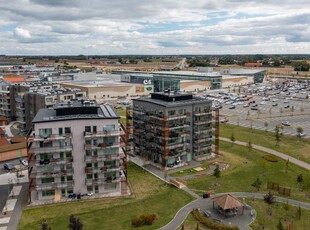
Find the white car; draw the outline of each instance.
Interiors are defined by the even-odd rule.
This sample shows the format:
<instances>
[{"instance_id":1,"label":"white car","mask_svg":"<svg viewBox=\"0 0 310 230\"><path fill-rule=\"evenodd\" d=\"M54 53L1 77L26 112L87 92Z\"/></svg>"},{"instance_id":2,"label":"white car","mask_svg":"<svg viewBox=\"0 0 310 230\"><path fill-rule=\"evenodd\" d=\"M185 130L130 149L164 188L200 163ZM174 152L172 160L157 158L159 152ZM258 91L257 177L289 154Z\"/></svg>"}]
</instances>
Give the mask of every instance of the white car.
<instances>
[{"instance_id":1,"label":"white car","mask_svg":"<svg viewBox=\"0 0 310 230\"><path fill-rule=\"evenodd\" d=\"M28 166L28 161L25 159L20 159L20 163L25 166Z\"/></svg>"},{"instance_id":2,"label":"white car","mask_svg":"<svg viewBox=\"0 0 310 230\"><path fill-rule=\"evenodd\" d=\"M267 103L264 101L263 101L259 104L264 105Z\"/></svg>"}]
</instances>

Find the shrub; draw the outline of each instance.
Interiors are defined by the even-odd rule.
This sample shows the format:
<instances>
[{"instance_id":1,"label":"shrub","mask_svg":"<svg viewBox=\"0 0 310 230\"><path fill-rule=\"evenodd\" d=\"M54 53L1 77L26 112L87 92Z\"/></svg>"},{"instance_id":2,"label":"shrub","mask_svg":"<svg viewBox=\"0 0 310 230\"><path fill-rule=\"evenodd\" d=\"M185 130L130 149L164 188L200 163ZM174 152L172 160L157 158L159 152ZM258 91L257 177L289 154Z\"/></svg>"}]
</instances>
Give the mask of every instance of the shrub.
<instances>
[{"instance_id":1,"label":"shrub","mask_svg":"<svg viewBox=\"0 0 310 230\"><path fill-rule=\"evenodd\" d=\"M264 196L265 203L266 202L269 204L271 204L275 202L275 198L273 194L269 192L269 193Z\"/></svg>"},{"instance_id":2,"label":"shrub","mask_svg":"<svg viewBox=\"0 0 310 230\"><path fill-rule=\"evenodd\" d=\"M156 215L154 214L149 214L145 215L139 215L141 216L133 219L132 220L132 225L135 227L139 227L145 225L152 225L154 222L156 218Z\"/></svg>"},{"instance_id":3,"label":"shrub","mask_svg":"<svg viewBox=\"0 0 310 230\"><path fill-rule=\"evenodd\" d=\"M270 155L264 155L263 158L264 159L270 162L278 162L278 161L274 156Z\"/></svg>"},{"instance_id":4,"label":"shrub","mask_svg":"<svg viewBox=\"0 0 310 230\"><path fill-rule=\"evenodd\" d=\"M238 230L240 229L236 226L227 226L223 224L217 223L207 218L196 209L194 209L191 213L197 221L209 228L216 230Z\"/></svg>"}]
</instances>

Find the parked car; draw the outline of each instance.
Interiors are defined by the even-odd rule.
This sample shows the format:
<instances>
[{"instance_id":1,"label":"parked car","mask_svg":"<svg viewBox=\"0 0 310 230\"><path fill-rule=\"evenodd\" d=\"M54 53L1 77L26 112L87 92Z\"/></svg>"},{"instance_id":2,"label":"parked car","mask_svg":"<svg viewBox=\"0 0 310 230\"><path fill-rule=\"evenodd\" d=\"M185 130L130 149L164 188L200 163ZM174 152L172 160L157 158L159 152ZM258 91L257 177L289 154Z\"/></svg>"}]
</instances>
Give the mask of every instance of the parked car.
<instances>
[{"instance_id":1,"label":"parked car","mask_svg":"<svg viewBox=\"0 0 310 230\"><path fill-rule=\"evenodd\" d=\"M289 104L287 104L283 106L285 107L283 108L289 108L290 107Z\"/></svg>"},{"instance_id":2,"label":"parked car","mask_svg":"<svg viewBox=\"0 0 310 230\"><path fill-rule=\"evenodd\" d=\"M286 121L282 122L282 125L289 126L291 125L289 121Z\"/></svg>"},{"instance_id":3,"label":"parked car","mask_svg":"<svg viewBox=\"0 0 310 230\"><path fill-rule=\"evenodd\" d=\"M303 132L299 133L297 133L298 138L299 137L301 137L305 136L305 133Z\"/></svg>"},{"instance_id":4,"label":"parked car","mask_svg":"<svg viewBox=\"0 0 310 230\"><path fill-rule=\"evenodd\" d=\"M235 109L237 107L235 105L231 105L229 108L230 109Z\"/></svg>"},{"instance_id":5,"label":"parked car","mask_svg":"<svg viewBox=\"0 0 310 230\"><path fill-rule=\"evenodd\" d=\"M15 165L12 163L6 163L3 165L4 169L5 169L9 171L13 170L14 168L15 170Z\"/></svg>"},{"instance_id":6,"label":"parked car","mask_svg":"<svg viewBox=\"0 0 310 230\"><path fill-rule=\"evenodd\" d=\"M289 101L287 100L285 100L284 103L289 103Z\"/></svg>"},{"instance_id":7,"label":"parked car","mask_svg":"<svg viewBox=\"0 0 310 230\"><path fill-rule=\"evenodd\" d=\"M258 110L258 108L256 107L251 107L251 110Z\"/></svg>"},{"instance_id":8,"label":"parked car","mask_svg":"<svg viewBox=\"0 0 310 230\"><path fill-rule=\"evenodd\" d=\"M28 166L28 162L27 159L20 159L20 163L25 166Z\"/></svg>"},{"instance_id":9,"label":"parked car","mask_svg":"<svg viewBox=\"0 0 310 230\"><path fill-rule=\"evenodd\" d=\"M227 123L229 120L226 118L225 118L221 120L221 123Z\"/></svg>"},{"instance_id":10,"label":"parked car","mask_svg":"<svg viewBox=\"0 0 310 230\"><path fill-rule=\"evenodd\" d=\"M249 104L244 104L243 106L244 108L249 107Z\"/></svg>"},{"instance_id":11,"label":"parked car","mask_svg":"<svg viewBox=\"0 0 310 230\"><path fill-rule=\"evenodd\" d=\"M279 105L276 103L272 103L273 108L274 107Z\"/></svg>"}]
</instances>

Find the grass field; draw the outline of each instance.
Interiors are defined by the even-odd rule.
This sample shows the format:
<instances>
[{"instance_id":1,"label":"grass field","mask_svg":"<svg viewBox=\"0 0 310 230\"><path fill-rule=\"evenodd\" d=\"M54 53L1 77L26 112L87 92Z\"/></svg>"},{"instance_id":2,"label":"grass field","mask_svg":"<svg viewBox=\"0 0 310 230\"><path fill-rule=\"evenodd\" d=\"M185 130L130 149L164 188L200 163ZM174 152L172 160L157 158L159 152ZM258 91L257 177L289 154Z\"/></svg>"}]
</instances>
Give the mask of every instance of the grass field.
<instances>
[{"instance_id":1,"label":"grass field","mask_svg":"<svg viewBox=\"0 0 310 230\"><path fill-rule=\"evenodd\" d=\"M279 146L276 146L275 134L272 132L266 132L261 130L257 130L244 127L227 124L221 124L220 129L220 136L223 137L230 138L233 132L234 133L235 139L241 141L248 142L250 138L253 144L254 144L263 146L286 154L301 160L305 162L310 163L310 143L309 139L300 138L291 136L282 136L280 141Z\"/></svg>"},{"instance_id":2,"label":"grass field","mask_svg":"<svg viewBox=\"0 0 310 230\"><path fill-rule=\"evenodd\" d=\"M52 205L41 207L24 209L18 228L20 230L39 230L42 219L46 219L53 230L59 229L60 230L67 229L69 221L69 215L73 214L80 218L81 221L84 225L83 230L104 229L115 230L122 229L136 229L131 226L131 219L139 216L143 214L154 214L158 217L151 228L156 229L168 223L179 209L193 200L188 194L176 188L166 184L133 164L129 164L129 178L135 197L127 198L103 199L98 199L91 201L76 201L64 204ZM150 229L149 225L138 229Z\"/></svg>"},{"instance_id":3,"label":"grass field","mask_svg":"<svg viewBox=\"0 0 310 230\"><path fill-rule=\"evenodd\" d=\"M307 229L310 225L310 214L309 210L301 208L301 217L299 221L298 214L298 207L288 205L288 209L284 208L285 204L281 203L275 203L271 205L268 204L262 200L257 199L253 201L248 199L247 202L250 205L256 210L258 214L256 219L251 225L252 229L256 230L257 229L272 229L276 229L280 219L285 229L288 223L293 223L293 230L302 230Z\"/></svg>"},{"instance_id":4,"label":"grass field","mask_svg":"<svg viewBox=\"0 0 310 230\"><path fill-rule=\"evenodd\" d=\"M309 177L309 171L290 163L288 165L288 171L286 174L286 165L287 161L277 158L278 162L274 163L263 160L262 157L265 153L259 151L253 150L249 152L247 147L244 147L236 145L231 146L231 143L220 142L220 148L223 155L217 160L229 163L230 167L226 171L222 171L220 179L213 176L205 177L200 177L193 179L187 180L187 185L196 191L210 191L214 193L227 192L258 192L255 188L251 186L257 177L262 181L260 192L264 193L267 192L267 182L270 181L275 183L279 183L280 186L292 188L291 197L290 198L309 202L309 198L306 198L306 191L303 192L299 191L297 183L297 175L302 174ZM210 162L206 161L203 163L207 166Z\"/></svg>"},{"instance_id":5,"label":"grass field","mask_svg":"<svg viewBox=\"0 0 310 230\"><path fill-rule=\"evenodd\" d=\"M300 230L304 230L306 226L310 226L310 214L309 210L301 208L301 217L299 221L298 214L298 207L289 205L289 209L285 209L283 203L276 203L269 205L261 199L255 199L254 201L251 199L246 199L246 202L250 205L256 210L257 214L255 221L251 224L251 228L254 230L266 229L277 229L277 226L280 219L285 228L289 222L293 222L293 229ZM183 224L186 230L196 230L197 222L190 213ZM199 224L199 230L205 230L210 229ZM177 230L181 230L181 226L180 228Z\"/></svg>"}]
</instances>

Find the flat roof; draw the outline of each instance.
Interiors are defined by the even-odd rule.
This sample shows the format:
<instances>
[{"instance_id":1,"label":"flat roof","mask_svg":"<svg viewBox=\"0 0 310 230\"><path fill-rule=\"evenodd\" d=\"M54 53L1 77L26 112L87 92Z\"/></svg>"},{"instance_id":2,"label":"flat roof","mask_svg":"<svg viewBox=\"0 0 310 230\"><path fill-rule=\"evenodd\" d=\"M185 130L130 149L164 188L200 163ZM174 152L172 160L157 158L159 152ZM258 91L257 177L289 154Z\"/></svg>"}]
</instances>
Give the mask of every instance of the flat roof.
<instances>
[{"instance_id":1,"label":"flat roof","mask_svg":"<svg viewBox=\"0 0 310 230\"><path fill-rule=\"evenodd\" d=\"M147 97L149 98L144 98L132 99L134 104L136 102L134 101L141 102L145 102L154 104L166 107L177 107L186 105L199 104L212 103L212 101L211 100L200 97L195 97L191 94L186 93L184 94L178 92L176 96L180 97L185 96L185 98L189 98L189 97L186 96L193 96L188 99L171 101L169 101L161 99L153 98ZM153 93L155 94L162 95L166 95L166 97L172 98L174 97L174 93L172 92L171 91L169 95L166 93Z\"/></svg>"},{"instance_id":2,"label":"flat roof","mask_svg":"<svg viewBox=\"0 0 310 230\"><path fill-rule=\"evenodd\" d=\"M265 70L249 69L230 69L229 75L230 74L254 74L262 72L266 71Z\"/></svg>"},{"instance_id":3,"label":"flat roof","mask_svg":"<svg viewBox=\"0 0 310 230\"><path fill-rule=\"evenodd\" d=\"M60 83L64 85L65 84L73 86L77 86L90 87L88 88L95 87L108 87L123 86L127 86L144 85L142 84L130 83L118 81L112 80L98 80L94 81L77 81L71 82L73 81L68 82Z\"/></svg>"},{"instance_id":4,"label":"flat roof","mask_svg":"<svg viewBox=\"0 0 310 230\"><path fill-rule=\"evenodd\" d=\"M214 77L218 77L222 75L218 72L203 72L187 71L155 71L157 72L153 72L153 74L168 75L174 75L191 76L199 76Z\"/></svg>"},{"instance_id":5,"label":"flat roof","mask_svg":"<svg viewBox=\"0 0 310 230\"><path fill-rule=\"evenodd\" d=\"M98 105L97 103L93 102L84 101L83 104L79 101L74 101L69 103L60 103L51 108L45 109L40 109L34 118L32 123L38 123L51 122L69 120L74 120L95 119L119 119L119 117L113 106L107 104L105 105ZM75 113L75 111L79 111L82 113ZM89 113L84 113L86 109ZM69 112L68 111L73 113L69 114L65 114ZM62 115L58 115L60 111ZM92 111L97 111L93 114Z\"/></svg>"}]
</instances>

